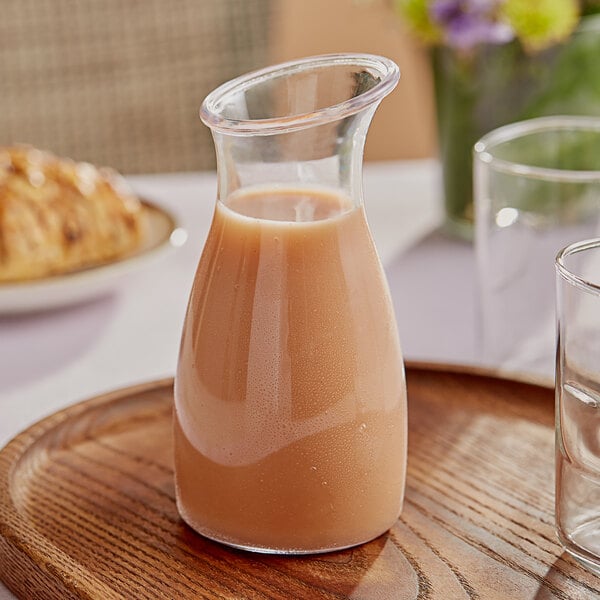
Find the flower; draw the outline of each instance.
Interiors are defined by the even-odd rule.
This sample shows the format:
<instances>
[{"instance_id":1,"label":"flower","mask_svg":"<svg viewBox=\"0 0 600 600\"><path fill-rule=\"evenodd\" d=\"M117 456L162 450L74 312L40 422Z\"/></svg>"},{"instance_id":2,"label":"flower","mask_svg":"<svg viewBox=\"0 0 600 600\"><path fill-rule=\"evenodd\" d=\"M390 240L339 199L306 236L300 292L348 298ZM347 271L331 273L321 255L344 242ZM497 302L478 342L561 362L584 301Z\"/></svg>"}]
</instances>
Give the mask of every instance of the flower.
<instances>
[{"instance_id":1,"label":"flower","mask_svg":"<svg viewBox=\"0 0 600 600\"><path fill-rule=\"evenodd\" d=\"M599 12L600 8L600 0L588 0L581 5L577 0L393 0L396 9L406 20L409 25L425 43L445 45L467 53L482 44L503 44L517 38L528 51L538 51L565 40L577 26L581 13Z\"/></svg>"},{"instance_id":2,"label":"flower","mask_svg":"<svg viewBox=\"0 0 600 600\"><path fill-rule=\"evenodd\" d=\"M533 50L539 50L566 39L576 27L579 19L579 6L575 0L506 0L502 11L518 37L526 48Z\"/></svg>"},{"instance_id":3,"label":"flower","mask_svg":"<svg viewBox=\"0 0 600 600\"><path fill-rule=\"evenodd\" d=\"M437 43L442 41L442 32L431 18L428 3L421 0L397 0L395 3L397 11L406 18L408 23L421 38L425 43Z\"/></svg>"},{"instance_id":4,"label":"flower","mask_svg":"<svg viewBox=\"0 0 600 600\"><path fill-rule=\"evenodd\" d=\"M432 19L444 33L444 40L448 45L461 49L469 49L481 43L504 43L510 41L514 38L514 32L510 26L498 18L499 0L435 0L430 3L429 13Z\"/></svg>"}]
</instances>

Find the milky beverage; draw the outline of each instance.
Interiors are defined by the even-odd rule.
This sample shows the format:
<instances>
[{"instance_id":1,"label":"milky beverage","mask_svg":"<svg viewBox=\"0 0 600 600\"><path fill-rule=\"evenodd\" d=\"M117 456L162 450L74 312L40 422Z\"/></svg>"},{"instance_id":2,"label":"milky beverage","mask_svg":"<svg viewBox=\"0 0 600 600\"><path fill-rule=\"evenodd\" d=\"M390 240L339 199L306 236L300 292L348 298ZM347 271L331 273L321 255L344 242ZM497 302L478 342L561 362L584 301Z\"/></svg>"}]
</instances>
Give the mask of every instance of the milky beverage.
<instances>
[{"instance_id":1,"label":"milky beverage","mask_svg":"<svg viewBox=\"0 0 600 600\"><path fill-rule=\"evenodd\" d=\"M217 207L191 293L176 381L175 448L177 503L181 515L192 528L210 538L243 548L283 552L315 552L351 546L373 538L387 530L400 514L404 485L406 453L406 405L404 377L394 317L382 270L366 223L364 210L342 196L325 190L264 188L238 192Z\"/></svg>"}]
</instances>

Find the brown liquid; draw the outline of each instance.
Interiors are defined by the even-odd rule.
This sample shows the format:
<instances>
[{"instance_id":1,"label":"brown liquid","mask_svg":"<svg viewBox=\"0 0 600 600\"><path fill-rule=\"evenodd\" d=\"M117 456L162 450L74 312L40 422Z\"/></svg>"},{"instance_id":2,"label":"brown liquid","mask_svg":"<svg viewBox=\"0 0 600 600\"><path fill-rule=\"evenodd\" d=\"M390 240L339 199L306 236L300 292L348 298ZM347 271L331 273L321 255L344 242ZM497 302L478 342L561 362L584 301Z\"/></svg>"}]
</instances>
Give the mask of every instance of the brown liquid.
<instances>
[{"instance_id":1,"label":"brown liquid","mask_svg":"<svg viewBox=\"0 0 600 600\"><path fill-rule=\"evenodd\" d=\"M266 551L314 552L351 546L371 539L387 530L399 516L404 488L406 451L406 402L404 376L391 302L362 208L355 208L342 197L324 191L262 190L230 197L227 207L219 202L194 282L187 314L176 381L175 454L178 509L188 524L205 536L236 546Z\"/></svg>"}]
</instances>

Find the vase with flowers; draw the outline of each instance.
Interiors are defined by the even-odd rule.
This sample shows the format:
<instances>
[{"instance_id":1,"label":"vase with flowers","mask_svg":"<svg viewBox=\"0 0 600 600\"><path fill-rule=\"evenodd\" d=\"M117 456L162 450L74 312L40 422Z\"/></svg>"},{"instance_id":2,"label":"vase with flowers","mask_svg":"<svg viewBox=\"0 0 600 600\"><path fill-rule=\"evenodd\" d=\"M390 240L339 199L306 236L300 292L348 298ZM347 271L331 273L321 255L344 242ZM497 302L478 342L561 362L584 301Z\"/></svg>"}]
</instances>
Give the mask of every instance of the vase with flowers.
<instances>
[{"instance_id":1,"label":"vase with flowers","mask_svg":"<svg viewBox=\"0 0 600 600\"><path fill-rule=\"evenodd\" d=\"M471 239L473 220L472 185L472 147L484 133L504 124L538 116L554 114L600 114L600 12L600 0L422 0L395 0L395 8L412 30L431 48L445 204L445 230L466 239Z\"/></svg>"}]
</instances>

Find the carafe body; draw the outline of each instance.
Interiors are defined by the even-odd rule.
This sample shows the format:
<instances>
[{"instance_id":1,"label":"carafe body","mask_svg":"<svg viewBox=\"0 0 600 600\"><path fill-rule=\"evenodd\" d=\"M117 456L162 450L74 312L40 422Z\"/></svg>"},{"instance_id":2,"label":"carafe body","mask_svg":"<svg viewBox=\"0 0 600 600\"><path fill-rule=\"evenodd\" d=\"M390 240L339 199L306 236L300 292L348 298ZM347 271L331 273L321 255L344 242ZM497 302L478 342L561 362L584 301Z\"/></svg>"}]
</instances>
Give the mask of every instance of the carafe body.
<instances>
[{"instance_id":1,"label":"carafe body","mask_svg":"<svg viewBox=\"0 0 600 600\"><path fill-rule=\"evenodd\" d=\"M178 510L186 522L201 535L239 548L273 553L313 553L345 548L373 539L391 527L400 513L404 489L406 457L406 392L402 359L393 310L385 277L369 230L362 201L362 152L366 131L377 104L398 80L397 67L385 59L364 55L333 55L289 63L242 77L216 90L204 103L201 117L212 128L218 157L219 189L213 220L194 281L184 326L175 386L175 461Z\"/></svg>"}]
</instances>

